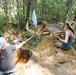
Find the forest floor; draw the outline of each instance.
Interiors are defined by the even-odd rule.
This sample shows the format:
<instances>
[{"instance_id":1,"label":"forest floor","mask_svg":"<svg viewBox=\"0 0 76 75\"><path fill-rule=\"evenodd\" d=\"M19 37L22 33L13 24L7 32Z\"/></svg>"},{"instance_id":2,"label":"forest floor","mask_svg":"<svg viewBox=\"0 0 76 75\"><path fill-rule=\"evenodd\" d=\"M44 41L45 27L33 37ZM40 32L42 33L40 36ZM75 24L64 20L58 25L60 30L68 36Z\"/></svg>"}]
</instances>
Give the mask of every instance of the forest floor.
<instances>
[{"instance_id":1,"label":"forest floor","mask_svg":"<svg viewBox=\"0 0 76 75\"><path fill-rule=\"evenodd\" d=\"M16 68L16 75L76 75L76 50L70 49L66 51L63 50L59 48L56 48L54 45L55 41L56 42L58 41L54 39L49 35L44 35L46 36L42 36L42 40L38 43L36 42L38 41L34 42L34 40L30 40L30 42L29 42L24 45L26 47L24 48L29 48L33 53L33 54L27 63L20 63L22 62L17 63ZM11 34L7 34L7 33L6 31L5 37L10 37L10 41L12 39L18 39L16 38L21 39L18 37L16 37L17 33L16 35L15 30L13 34L12 33L11 29L7 32ZM23 34L24 38L25 36L25 34L24 33L20 33ZM37 45L35 45L32 43L37 43ZM28 31L27 34L30 34ZM23 39L26 40L26 38ZM15 58L17 58L16 56ZM76 42L75 43L76 45Z\"/></svg>"},{"instance_id":2,"label":"forest floor","mask_svg":"<svg viewBox=\"0 0 76 75\"><path fill-rule=\"evenodd\" d=\"M16 67L16 75L76 75L76 52L74 50L70 49L67 51L61 50L63 49L59 49L55 47L54 48L54 43L57 41L55 40L50 36L48 35L44 36L43 35L42 41L38 43L38 45L30 47L31 51L32 49L33 54L32 56L27 63L18 63Z\"/></svg>"}]
</instances>

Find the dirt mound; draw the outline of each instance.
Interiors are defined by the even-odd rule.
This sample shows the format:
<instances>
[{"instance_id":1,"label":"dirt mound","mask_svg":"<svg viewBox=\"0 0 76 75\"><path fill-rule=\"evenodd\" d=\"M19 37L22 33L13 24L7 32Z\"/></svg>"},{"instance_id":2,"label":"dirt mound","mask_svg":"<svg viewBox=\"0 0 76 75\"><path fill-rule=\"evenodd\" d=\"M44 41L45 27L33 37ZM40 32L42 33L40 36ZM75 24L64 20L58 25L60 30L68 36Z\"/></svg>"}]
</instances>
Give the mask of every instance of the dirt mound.
<instances>
[{"instance_id":1,"label":"dirt mound","mask_svg":"<svg viewBox=\"0 0 76 75\"><path fill-rule=\"evenodd\" d=\"M23 64L24 63L18 63L17 66L16 70L17 69L17 71L16 71L17 75L76 75L76 56L75 56L73 51L71 49L67 51L62 50L60 49L56 49L58 48L54 47L54 43L57 41L55 40L49 36L45 36L39 44L35 47L34 47L33 51L33 55L32 56L28 62Z\"/></svg>"}]
</instances>

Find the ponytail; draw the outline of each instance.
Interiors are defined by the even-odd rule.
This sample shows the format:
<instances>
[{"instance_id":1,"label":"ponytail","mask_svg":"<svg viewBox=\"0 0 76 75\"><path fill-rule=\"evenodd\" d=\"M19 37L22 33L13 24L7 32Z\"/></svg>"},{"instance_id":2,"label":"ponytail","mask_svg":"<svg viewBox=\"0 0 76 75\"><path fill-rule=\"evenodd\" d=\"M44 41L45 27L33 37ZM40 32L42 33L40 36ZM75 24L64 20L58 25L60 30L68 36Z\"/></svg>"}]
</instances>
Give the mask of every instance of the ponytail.
<instances>
[{"instance_id":1,"label":"ponytail","mask_svg":"<svg viewBox=\"0 0 76 75\"><path fill-rule=\"evenodd\" d=\"M70 28L70 29L73 33L74 35L74 30Z\"/></svg>"}]
</instances>

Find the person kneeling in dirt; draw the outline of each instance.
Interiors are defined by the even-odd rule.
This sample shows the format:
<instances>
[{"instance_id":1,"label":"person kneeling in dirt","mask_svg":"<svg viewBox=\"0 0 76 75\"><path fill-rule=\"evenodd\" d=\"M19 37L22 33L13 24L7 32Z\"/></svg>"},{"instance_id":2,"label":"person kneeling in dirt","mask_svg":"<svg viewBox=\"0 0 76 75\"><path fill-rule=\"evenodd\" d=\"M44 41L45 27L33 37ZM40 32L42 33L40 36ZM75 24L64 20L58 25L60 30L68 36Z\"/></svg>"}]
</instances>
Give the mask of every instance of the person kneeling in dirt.
<instances>
[{"instance_id":1,"label":"person kneeling in dirt","mask_svg":"<svg viewBox=\"0 0 76 75\"><path fill-rule=\"evenodd\" d=\"M55 46L58 48L66 49L67 50L71 48L72 44L73 37L74 33L74 25L73 21L67 21L66 24L66 30L64 34L64 39L61 39L61 38L57 36L56 39L62 42L59 43L55 43Z\"/></svg>"},{"instance_id":2,"label":"person kneeling in dirt","mask_svg":"<svg viewBox=\"0 0 76 75\"><path fill-rule=\"evenodd\" d=\"M26 41L24 41L20 43L17 45L7 45L7 42L5 38L4 37L0 37L0 75L16 75L15 72L15 70L16 64L13 58L13 54L12 56L14 50L21 48L23 45L24 43L25 45Z\"/></svg>"}]
</instances>

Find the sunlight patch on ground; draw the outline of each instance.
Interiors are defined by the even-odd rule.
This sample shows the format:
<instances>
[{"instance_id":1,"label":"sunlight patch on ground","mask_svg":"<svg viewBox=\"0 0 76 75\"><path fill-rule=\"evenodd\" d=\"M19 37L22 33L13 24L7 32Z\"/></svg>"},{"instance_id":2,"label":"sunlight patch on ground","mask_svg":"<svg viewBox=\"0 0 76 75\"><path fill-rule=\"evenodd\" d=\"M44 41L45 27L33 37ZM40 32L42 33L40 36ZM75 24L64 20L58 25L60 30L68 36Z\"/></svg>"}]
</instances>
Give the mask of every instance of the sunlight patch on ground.
<instances>
[{"instance_id":1,"label":"sunlight patch on ground","mask_svg":"<svg viewBox=\"0 0 76 75\"><path fill-rule=\"evenodd\" d=\"M23 75L53 75L50 71L49 69L44 68L40 65L31 60L29 62L24 65L23 69L19 69L21 70L17 72L17 75L21 75L19 74ZM24 73L25 74L23 74L23 73Z\"/></svg>"}]
</instances>

